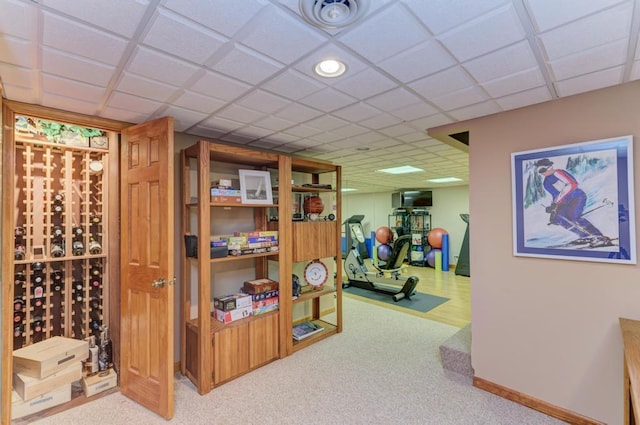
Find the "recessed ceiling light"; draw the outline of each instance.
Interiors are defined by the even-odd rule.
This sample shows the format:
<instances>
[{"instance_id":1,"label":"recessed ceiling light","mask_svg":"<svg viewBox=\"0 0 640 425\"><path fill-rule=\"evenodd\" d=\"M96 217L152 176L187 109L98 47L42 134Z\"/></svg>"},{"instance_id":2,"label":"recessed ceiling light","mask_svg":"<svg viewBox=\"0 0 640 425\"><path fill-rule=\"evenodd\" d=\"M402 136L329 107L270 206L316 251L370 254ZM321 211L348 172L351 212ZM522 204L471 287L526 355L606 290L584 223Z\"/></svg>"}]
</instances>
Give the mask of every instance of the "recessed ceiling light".
<instances>
[{"instance_id":1,"label":"recessed ceiling light","mask_svg":"<svg viewBox=\"0 0 640 425\"><path fill-rule=\"evenodd\" d=\"M341 192L348 192L355 191L358 189L352 188L343 188L342 187Z\"/></svg>"},{"instance_id":2,"label":"recessed ceiling light","mask_svg":"<svg viewBox=\"0 0 640 425\"><path fill-rule=\"evenodd\" d=\"M453 177L444 177L446 178L441 178L431 179L427 180L430 182L437 183L446 183L453 182L462 181L462 179Z\"/></svg>"},{"instance_id":3,"label":"recessed ceiling light","mask_svg":"<svg viewBox=\"0 0 640 425\"><path fill-rule=\"evenodd\" d=\"M328 78L332 78L340 76L346 71L346 66L343 62L333 59L327 59L329 60L324 60L316 64L314 68L314 72L320 76Z\"/></svg>"},{"instance_id":4,"label":"recessed ceiling light","mask_svg":"<svg viewBox=\"0 0 640 425\"><path fill-rule=\"evenodd\" d=\"M392 174L401 174L424 171L424 170L411 166L399 166L401 167L396 167L378 170L378 171L387 173Z\"/></svg>"},{"instance_id":5,"label":"recessed ceiling light","mask_svg":"<svg viewBox=\"0 0 640 425\"><path fill-rule=\"evenodd\" d=\"M300 0L299 5L300 11L305 20L315 26L322 28L341 28L352 24L362 18L368 9L370 0Z\"/></svg>"}]
</instances>

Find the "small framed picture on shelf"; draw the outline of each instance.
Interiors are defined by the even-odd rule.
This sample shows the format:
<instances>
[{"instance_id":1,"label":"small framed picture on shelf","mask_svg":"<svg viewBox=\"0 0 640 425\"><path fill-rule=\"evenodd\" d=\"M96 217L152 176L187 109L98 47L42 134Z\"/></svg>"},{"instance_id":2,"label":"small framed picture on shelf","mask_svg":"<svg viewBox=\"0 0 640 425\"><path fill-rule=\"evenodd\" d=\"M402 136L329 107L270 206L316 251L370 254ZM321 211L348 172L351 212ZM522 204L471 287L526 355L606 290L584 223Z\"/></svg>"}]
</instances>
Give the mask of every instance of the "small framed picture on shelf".
<instances>
[{"instance_id":1,"label":"small framed picture on shelf","mask_svg":"<svg viewBox=\"0 0 640 425\"><path fill-rule=\"evenodd\" d=\"M266 171L252 170L239 170L241 200L243 204L273 204L270 174Z\"/></svg>"}]
</instances>

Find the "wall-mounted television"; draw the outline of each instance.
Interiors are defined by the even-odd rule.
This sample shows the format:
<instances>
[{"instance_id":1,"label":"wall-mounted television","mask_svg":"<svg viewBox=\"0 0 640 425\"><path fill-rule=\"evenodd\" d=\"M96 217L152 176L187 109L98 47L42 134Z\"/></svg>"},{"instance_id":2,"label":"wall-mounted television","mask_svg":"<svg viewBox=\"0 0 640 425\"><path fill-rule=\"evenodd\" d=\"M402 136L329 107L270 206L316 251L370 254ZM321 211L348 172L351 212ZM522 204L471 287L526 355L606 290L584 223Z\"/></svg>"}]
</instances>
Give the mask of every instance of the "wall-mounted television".
<instances>
[{"instance_id":1,"label":"wall-mounted television","mask_svg":"<svg viewBox=\"0 0 640 425\"><path fill-rule=\"evenodd\" d=\"M429 207L433 206L433 198L431 190L407 190L405 191L392 193L392 208L412 208Z\"/></svg>"}]
</instances>

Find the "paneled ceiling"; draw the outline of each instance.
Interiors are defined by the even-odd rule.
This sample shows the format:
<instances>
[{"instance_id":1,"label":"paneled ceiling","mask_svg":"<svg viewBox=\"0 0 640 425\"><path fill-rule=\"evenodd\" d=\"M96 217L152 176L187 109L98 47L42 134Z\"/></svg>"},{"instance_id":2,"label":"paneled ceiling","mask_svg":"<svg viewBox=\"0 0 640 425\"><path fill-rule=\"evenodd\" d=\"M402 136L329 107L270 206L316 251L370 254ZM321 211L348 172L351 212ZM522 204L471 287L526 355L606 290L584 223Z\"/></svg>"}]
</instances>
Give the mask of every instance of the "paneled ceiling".
<instances>
[{"instance_id":1,"label":"paneled ceiling","mask_svg":"<svg viewBox=\"0 0 640 425\"><path fill-rule=\"evenodd\" d=\"M345 28L321 29L309 24L301 15L297 0L0 0L0 77L8 99L136 123L166 115L174 116L177 131L219 140L335 162L343 166L343 185L361 193L409 188L438 188L427 179L455 176L468 184L468 153L429 137L426 129L635 80L640 77L638 40L640 0L371 0L362 19ZM329 56L346 62L347 72L340 77L325 80L311 71L316 62ZM380 173L379 169L410 164L424 171L397 176ZM365 0L325 0L363 7Z\"/></svg>"}]
</instances>

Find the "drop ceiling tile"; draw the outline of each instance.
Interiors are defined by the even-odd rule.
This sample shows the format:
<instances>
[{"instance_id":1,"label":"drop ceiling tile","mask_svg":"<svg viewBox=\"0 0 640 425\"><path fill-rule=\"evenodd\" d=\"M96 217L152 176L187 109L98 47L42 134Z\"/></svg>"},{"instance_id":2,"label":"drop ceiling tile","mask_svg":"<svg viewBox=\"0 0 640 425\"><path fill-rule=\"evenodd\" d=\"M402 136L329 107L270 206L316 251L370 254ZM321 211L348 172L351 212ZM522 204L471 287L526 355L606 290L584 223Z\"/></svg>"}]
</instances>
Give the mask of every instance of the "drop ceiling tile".
<instances>
[{"instance_id":1,"label":"drop ceiling tile","mask_svg":"<svg viewBox=\"0 0 640 425\"><path fill-rule=\"evenodd\" d=\"M419 23L416 18L405 9L397 4L392 4L379 13L369 18L346 33L337 37L340 41L361 55L375 63L395 55L424 41L429 35ZM391 33L394 37L388 37Z\"/></svg>"},{"instance_id":2,"label":"drop ceiling tile","mask_svg":"<svg viewBox=\"0 0 640 425\"><path fill-rule=\"evenodd\" d=\"M47 70L48 73L71 79L80 81L99 86L107 86L115 70L114 67L81 58L43 46L42 55L42 68Z\"/></svg>"},{"instance_id":3,"label":"drop ceiling tile","mask_svg":"<svg viewBox=\"0 0 640 425\"><path fill-rule=\"evenodd\" d=\"M26 87L16 86L9 84L3 84L3 88L5 92L7 98L12 100L17 101L28 103L36 103L41 100L36 93L34 87Z\"/></svg>"},{"instance_id":4,"label":"drop ceiling tile","mask_svg":"<svg viewBox=\"0 0 640 425\"><path fill-rule=\"evenodd\" d=\"M481 102L487 99L487 97L482 90L474 86L453 92L448 93L442 96L431 99L432 103L439 107L443 110L448 111L456 109Z\"/></svg>"},{"instance_id":5,"label":"drop ceiling tile","mask_svg":"<svg viewBox=\"0 0 640 425\"><path fill-rule=\"evenodd\" d=\"M568 96L618 84L622 83L622 77L623 67L616 67L584 75L566 80L556 82L556 85L561 96Z\"/></svg>"},{"instance_id":6,"label":"drop ceiling tile","mask_svg":"<svg viewBox=\"0 0 640 425\"><path fill-rule=\"evenodd\" d=\"M221 108L226 104L226 102L209 96L204 96L198 93L191 91L185 91L170 103L174 105L187 110L200 112L200 113L208 115Z\"/></svg>"},{"instance_id":7,"label":"drop ceiling tile","mask_svg":"<svg viewBox=\"0 0 640 425\"><path fill-rule=\"evenodd\" d=\"M152 79L176 86L181 86L190 79L193 74L198 68L186 62L150 49L145 47L140 46L136 50L130 62L124 71L128 71Z\"/></svg>"},{"instance_id":8,"label":"drop ceiling tile","mask_svg":"<svg viewBox=\"0 0 640 425\"><path fill-rule=\"evenodd\" d=\"M262 85L263 88L272 92L293 100L297 100L320 90L326 86L293 69L289 69L281 74L269 80Z\"/></svg>"},{"instance_id":9,"label":"drop ceiling tile","mask_svg":"<svg viewBox=\"0 0 640 425\"><path fill-rule=\"evenodd\" d=\"M379 95L371 97L367 101L367 103L377 108L382 109L395 110L403 107L421 102L422 100L414 94L403 88L395 88Z\"/></svg>"},{"instance_id":10,"label":"drop ceiling tile","mask_svg":"<svg viewBox=\"0 0 640 425\"><path fill-rule=\"evenodd\" d=\"M54 93L50 93L43 91L40 97L42 102L46 104L56 104L59 109L66 111L75 112L85 114L94 115L94 111L96 111L97 107L96 103L84 101L76 98L61 95Z\"/></svg>"},{"instance_id":11,"label":"drop ceiling tile","mask_svg":"<svg viewBox=\"0 0 640 425\"><path fill-rule=\"evenodd\" d=\"M259 19L253 21L249 31L241 37L236 40L256 50L281 62L290 63L295 61L308 52L315 49L327 39L318 33L309 31L308 26L299 20L292 17L273 7L269 7L262 11Z\"/></svg>"},{"instance_id":12,"label":"drop ceiling tile","mask_svg":"<svg viewBox=\"0 0 640 425\"><path fill-rule=\"evenodd\" d=\"M148 79L138 75L127 72L123 72L116 86L116 90L147 98L161 102L165 101L177 91L177 87L162 83L154 80Z\"/></svg>"},{"instance_id":13,"label":"drop ceiling tile","mask_svg":"<svg viewBox=\"0 0 640 425\"><path fill-rule=\"evenodd\" d=\"M422 102L411 105L390 111L392 115L399 118L404 121L411 121L423 117L432 115L438 112L437 108L430 104L425 102Z\"/></svg>"},{"instance_id":14,"label":"drop ceiling tile","mask_svg":"<svg viewBox=\"0 0 640 425\"><path fill-rule=\"evenodd\" d=\"M99 104L105 93L104 87L100 87L43 73L41 77L42 83L42 90L50 94L73 98L90 103L94 105Z\"/></svg>"},{"instance_id":15,"label":"drop ceiling tile","mask_svg":"<svg viewBox=\"0 0 640 425\"><path fill-rule=\"evenodd\" d=\"M612 43L577 53L551 62L549 65L557 80L565 80L580 75L586 74L606 68L617 66L622 64L626 61L627 45L627 40L623 39Z\"/></svg>"},{"instance_id":16,"label":"drop ceiling tile","mask_svg":"<svg viewBox=\"0 0 640 425\"><path fill-rule=\"evenodd\" d=\"M163 4L163 6L176 12L220 33L230 37L234 35L250 21L264 6L267 2L259 0L248 0L236 1L222 0L192 1L186 2L183 0L166 0Z\"/></svg>"},{"instance_id":17,"label":"drop ceiling tile","mask_svg":"<svg viewBox=\"0 0 640 425\"><path fill-rule=\"evenodd\" d=\"M439 34L445 31L463 24L496 8L507 3L507 0L468 0L448 1L402 0L431 31L435 34Z\"/></svg>"},{"instance_id":18,"label":"drop ceiling tile","mask_svg":"<svg viewBox=\"0 0 640 425\"><path fill-rule=\"evenodd\" d=\"M160 9L155 15L142 41L145 44L161 51L169 53L177 57L199 65L204 64L211 55L229 40L216 33L165 9Z\"/></svg>"},{"instance_id":19,"label":"drop ceiling tile","mask_svg":"<svg viewBox=\"0 0 640 425\"><path fill-rule=\"evenodd\" d=\"M211 71L207 71L191 85L190 90L206 95L212 96L216 98L228 101L238 98L252 89L252 86L247 84Z\"/></svg>"},{"instance_id":20,"label":"drop ceiling tile","mask_svg":"<svg viewBox=\"0 0 640 425\"><path fill-rule=\"evenodd\" d=\"M4 36L9 35L26 39L34 39L37 35L37 11L33 4L26 2L22 2L14 0L3 0L2 9L2 13L0 13L0 34Z\"/></svg>"},{"instance_id":21,"label":"drop ceiling tile","mask_svg":"<svg viewBox=\"0 0 640 425\"><path fill-rule=\"evenodd\" d=\"M68 15L75 17L89 24L129 37L133 36L144 15L149 4L148 0L138 0L134 1L120 0L101 1L97 0L83 1L82 6L80 8L75 0L39 0L39 3Z\"/></svg>"},{"instance_id":22,"label":"drop ceiling tile","mask_svg":"<svg viewBox=\"0 0 640 425\"><path fill-rule=\"evenodd\" d=\"M499 50L464 63L463 66L471 75L474 79L480 83L509 75L536 66L537 62L528 42L525 40Z\"/></svg>"},{"instance_id":23,"label":"drop ceiling tile","mask_svg":"<svg viewBox=\"0 0 640 425\"><path fill-rule=\"evenodd\" d=\"M350 124L345 126L332 130L332 132L343 137L348 137L350 138L362 134L367 133L368 129L358 125L354 124Z\"/></svg>"},{"instance_id":24,"label":"drop ceiling tile","mask_svg":"<svg viewBox=\"0 0 640 425\"><path fill-rule=\"evenodd\" d=\"M496 113L501 112L500 107L493 100L485 102L463 107L449 112L451 116L455 118L460 121L470 119L475 117L488 115Z\"/></svg>"},{"instance_id":25,"label":"drop ceiling tile","mask_svg":"<svg viewBox=\"0 0 640 425\"><path fill-rule=\"evenodd\" d=\"M405 124L401 123L387 127L378 129L379 132L393 138L415 132L415 129Z\"/></svg>"},{"instance_id":26,"label":"drop ceiling tile","mask_svg":"<svg viewBox=\"0 0 640 425\"><path fill-rule=\"evenodd\" d=\"M323 131L330 131L350 124L346 121L331 115L323 115L323 116L316 118L305 123L306 125L317 129Z\"/></svg>"},{"instance_id":27,"label":"drop ceiling tile","mask_svg":"<svg viewBox=\"0 0 640 425\"><path fill-rule=\"evenodd\" d=\"M216 116L222 118L235 121L247 123L251 123L266 116L264 113L245 107L234 104L230 104L230 105L216 113Z\"/></svg>"},{"instance_id":28,"label":"drop ceiling tile","mask_svg":"<svg viewBox=\"0 0 640 425\"><path fill-rule=\"evenodd\" d=\"M254 122L255 125L261 127L274 131L281 131L288 128L292 127L296 125L296 123L288 120L286 120L272 115L262 119Z\"/></svg>"},{"instance_id":29,"label":"drop ceiling tile","mask_svg":"<svg viewBox=\"0 0 640 425\"><path fill-rule=\"evenodd\" d=\"M50 47L114 66L118 64L124 51L127 46L127 41L121 37L106 32L47 12L43 13L43 44Z\"/></svg>"},{"instance_id":30,"label":"drop ceiling tile","mask_svg":"<svg viewBox=\"0 0 640 425\"><path fill-rule=\"evenodd\" d=\"M174 127L176 131L184 132L195 125L199 122L207 118L208 115L203 113L197 112L192 109L186 109L173 105L171 105L163 111L162 115L170 116L174 118Z\"/></svg>"},{"instance_id":31,"label":"drop ceiling tile","mask_svg":"<svg viewBox=\"0 0 640 425\"><path fill-rule=\"evenodd\" d=\"M455 67L416 81L407 85L420 95L427 99L441 96L447 93L473 85L473 82L461 67Z\"/></svg>"},{"instance_id":32,"label":"drop ceiling tile","mask_svg":"<svg viewBox=\"0 0 640 425\"><path fill-rule=\"evenodd\" d=\"M544 102L552 99L552 98L546 86L543 86L523 91L502 97L495 100L504 111Z\"/></svg>"},{"instance_id":33,"label":"drop ceiling tile","mask_svg":"<svg viewBox=\"0 0 640 425\"><path fill-rule=\"evenodd\" d=\"M395 117L390 114L383 113L376 116L360 122L359 124L366 127L377 130L386 127L396 124L401 123L399 122L403 121Z\"/></svg>"},{"instance_id":34,"label":"drop ceiling tile","mask_svg":"<svg viewBox=\"0 0 640 425\"><path fill-rule=\"evenodd\" d=\"M229 52L214 65L212 67L213 70L242 81L254 85L270 77L283 68L283 65L262 55L257 52L236 44L233 49Z\"/></svg>"},{"instance_id":35,"label":"drop ceiling tile","mask_svg":"<svg viewBox=\"0 0 640 425\"><path fill-rule=\"evenodd\" d=\"M161 103L147 99L119 92L113 92L109 98L106 106L121 109L137 112L141 114L145 114L150 117L156 110L162 106Z\"/></svg>"},{"instance_id":36,"label":"drop ceiling tile","mask_svg":"<svg viewBox=\"0 0 640 425\"><path fill-rule=\"evenodd\" d=\"M319 91L299 100L301 103L325 112L330 112L339 109L356 102L356 99L341 93L331 88L326 88L323 90Z\"/></svg>"},{"instance_id":37,"label":"drop ceiling tile","mask_svg":"<svg viewBox=\"0 0 640 425\"><path fill-rule=\"evenodd\" d=\"M201 124L199 124L189 129L192 134L207 138L214 139L220 139L225 133L225 132L217 129L211 128Z\"/></svg>"},{"instance_id":38,"label":"drop ceiling tile","mask_svg":"<svg viewBox=\"0 0 640 425\"><path fill-rule=\"evenodd\" d=\"M238 135L251 140L255 140L269 135L273 133L271 130L251 125L243 127L232 134L234 135Z\"/></svg>"},{"instance_id":39,"label":"drop ceiling tile","mask_svg":"<svg viewBox=\"0 0 640 425\"><path fill-rule=\"evenodd\" d=\"M232 143L237 144L245 145L250 143L255 140L255 139L251 137L247 137L242 134L236 133L229 133L231 134L226 134L221 137L221 140Z\"/></svg>"},{"instance_id":40,"label":"drop ceiling tile","mask_svg":"<svg viewBox=\"0 0 640 425\"><path fill-rule=\"evenodd\" d=\"M444 114L439 113L431 116L420 118L407 123L418 130L425 131L430 128L439 126L449 124L453 122L452 118Z\"/></svg>"},{"instance_id":41,"label":"drop ceiling tile","mask_svg":"<svg viewBox=\"0 0 640 425\"><path fill-rule=\"evenodd\" d=\"M501 48L524 39L525 33L514 8L510 5L498 9L475 20L462 25L437 37L451 53L461 62Z\"/></svg>"},{"instance_id":42,"label":"drop ceiling tile","mask_svg":"<svg viewBox=\"0 0 640 425\"><path fill-rule=\"evenodd\" d=\"M521 91L531 89L545 84L544 78L538 68L533 68L483 83L480 85L493 97L498 98Z\"/></svg>"},{"instance_id":43,"label":"drop ceiling tile","mask_svg":"<svg viewBox=\"0 0 640 425\"><path fill-rule=\"evenodd\" d=\"M380 110L370 106L364 102L358 102L344 108L334 111L333 114L340 117L352 122L358 122L368 118L372 117L381 113Z\"/></svg>"},{"instance_id":44,"label":"drop ceiling tile","mask_svg":"<svg viewBox=\"0 0 640 425\"><path fill-rule=\"evenodd\" d=\"M526 7L529 12L532 21L539 32L543 32L553 28L609 7L621 1L619 0L582 0L578 2L565 2L554 0L524 0Z\"/></svg>"},{"instance_id":45,"label":"drop ceiling tile","mask_svg":"<svg viewBox=\"0 0 640 425\"><path fill-rule=\"evenodd\" d=\"M262 90L256 90L239 99L236 103L265 113L271 113L281 109L288 105L290 101L284 98L272 94Z\"/></svg>"},{"instance_id":46,"label":"drop ceiling tile","mask_svg":"<svg viewBox=\"0 0 640 425\"><path fill-rule=\"evenodd\" d=\"M628 36L632 12L632 4L626 3L620 6L584 18L540 35L539 39L546 53L549 60L553 60L588 49L615 41Z\"/></svg>"},{"instance_id":47,"label":"drop ceiling tile","mask_svg":"<svg viewBox=\"0 0 640 425\"><path fill-rule=\"evenodd\" d=\"M315 135L322 131L304 124L301 124L294 127L284 130L284 134L305 138Z\"/></svg>"},{"instance_id":48,"label":"drop ceiling tile","mask_svg":"<svg viewBox=\"0 0 640 425\"><path fill-rule=\"evenodd\" d=\"M213 116L200 123L199 125L206 127L210 129L214 129L224 133L237 130L245 125L244 123L223 118L219 116Z\"/></svg>"},{"instance_id":49,"label":"drop ceiling tile","mask_svg":"<svg viewBox=\"0 0 640 425\"><path fill-rule=\"evenodd\" d=\"M32 70L29 68L20 67L5 63L0 62L0 76L2 77L1 82L5 85L18 86L22 87L26 87L35 86L32 82L33 79Z\"/></svg>"},{"instance_id":50,"label":"drop ceiling tile","mask_svg":"<svg viewBox=\"0 0 640 425\"><path fill-rule=\"evenodd\" d=\"M435 73L451 66L456 63L455 59L444 49L440 43L434 40L430 40L389 58L379 63L378 66L402 82L407 83L421 77Z\"/></svg>"},{"instance_id":51,"label":"drop ceiling tile","mask_svg":"<svg viewBox=\"0 0 640 425\"><path fill-rule=\"evenodd\" d=\"M292 121L297 123L301 123L319 116L323 114L322 112L312 108L302 105L296 103L292 103L275 113L273 115L286 120Z\"/></svg>"},{"instance_id":52,"label":"drop ceiling tile","mask_svg":"<svg viewBox=\"0 0 640 425\"><path fill-rule=\"evenodd\" d=\"M332 132L322 132L310 137L313 140L320 142L329 144L330 143L338 141L341 141L345 138ZM342 147L343 142L340 142L340 143Z\"/></svg>"},{"instance_id":53,"label":"drop ceiling tile","mask_svg":"<svg viewBox=\"0 0 640 425\"><path fill-rule=\"evenodd\" d=\"M334 84L335 88L343 92L360 100L363 100L375 95L391 89L397 87L397 84L380 73L373 69L368 69L349 77Z\"/></svg>"},{"instance_id":54,"label":"drop ceiling tile","mask_svg":"<svg viewBox=\"0 0 640 425\"><path fill-rule=\"evenodd\" d=\"M9 64L34 69L38 59L37 56L36 47L37 45L28 40L9 36L4 36L1 38L0 49L0 61Z\"/></svg>"}]
</instances>

